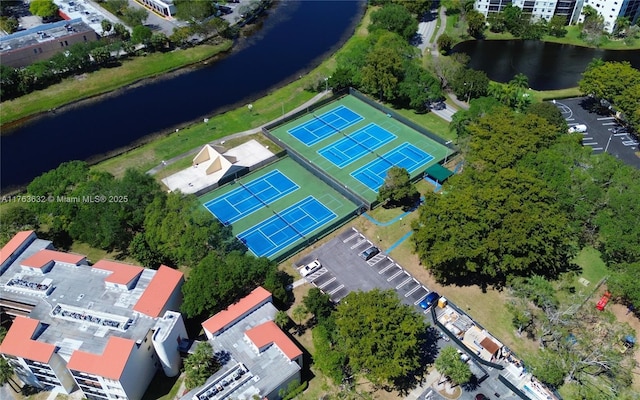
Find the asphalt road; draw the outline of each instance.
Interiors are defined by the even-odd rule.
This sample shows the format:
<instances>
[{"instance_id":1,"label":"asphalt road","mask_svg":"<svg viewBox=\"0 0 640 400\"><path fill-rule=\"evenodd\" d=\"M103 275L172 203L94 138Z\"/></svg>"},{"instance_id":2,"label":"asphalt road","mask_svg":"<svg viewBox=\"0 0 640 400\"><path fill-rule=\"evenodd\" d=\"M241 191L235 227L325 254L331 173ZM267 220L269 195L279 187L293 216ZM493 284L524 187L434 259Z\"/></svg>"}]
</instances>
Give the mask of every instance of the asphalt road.
<instances>
[{"instance_id":1,"label":"asphalt road","mask_svg":"<svg viewBox=\"0 0 640 400\"><path fill-rule=\"evenodd\" d=\"M587 97L580 97L578 98L564 99L556 101L552 101L561 111L567 122L570 127L579 124L583 124L587 126L587 132L582 133L583 137L582 144L586 147L591 147L594 154L599 154L605 151L629 165L640 169L640 155L638 139L629 134L616 134L612 132L612 128L620 126L610 111L597 107L598 103L594 99Z\"/></svg>"}]
</instances>

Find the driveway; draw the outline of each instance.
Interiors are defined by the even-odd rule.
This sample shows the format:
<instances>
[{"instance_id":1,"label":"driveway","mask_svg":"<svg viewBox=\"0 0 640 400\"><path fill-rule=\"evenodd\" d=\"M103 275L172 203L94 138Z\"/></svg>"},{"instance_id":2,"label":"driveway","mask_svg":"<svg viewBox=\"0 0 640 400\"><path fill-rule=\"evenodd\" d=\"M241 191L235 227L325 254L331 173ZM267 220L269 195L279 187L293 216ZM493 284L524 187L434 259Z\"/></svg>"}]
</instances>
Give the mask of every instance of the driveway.
<instances>
[{"instance_id":1,"label":"driveway","mask_svg":"<svg viewBox=\"0 0 640 400\"><path fill-rule=\"evenodd\" d=\"M579 124L583 124L587 126L587 132L582 133L583 137L582 142L583 146L587 146L592 148L594 154L598 154L606 152L619 159L626 164L640 169L639 145L638 140L628 133L616 134L612 132L613 128L620 126L613 115L607 109L601 110L597 107L598 104L596 100L588 97L580 97L578 98L564 99L550 102L557 106L561 111L567 122L570 127Z\"/></svg>"}]
</instances>

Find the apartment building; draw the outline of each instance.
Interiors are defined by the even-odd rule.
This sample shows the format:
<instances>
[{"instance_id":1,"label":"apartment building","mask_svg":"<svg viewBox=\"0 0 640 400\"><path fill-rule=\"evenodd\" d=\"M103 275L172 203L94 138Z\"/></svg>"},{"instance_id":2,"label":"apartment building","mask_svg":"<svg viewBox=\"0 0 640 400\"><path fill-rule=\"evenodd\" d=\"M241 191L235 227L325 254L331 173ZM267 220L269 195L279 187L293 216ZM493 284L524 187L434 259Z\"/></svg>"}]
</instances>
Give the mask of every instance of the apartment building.
<instances>
[{"instance_id":1,"label":"apartment building","mask_svg":"<svg viewBox=\"0 0 640 400\"><path fill-rule=\"evenodd\" d=\"M245 399L257 398L273 400L280 399L280 389L286 389L291 382L300 381L303 364L302 352L297 346L274 322L277 310L272 303L272 294L259 286L247 296L204 322L202 326L214 352L223 365L221 369L208 379L204 385L189 392L182 397L183 400L219 400L232 398Z\"/></svg>"},{"instance_id":2,"label":"apartment building","mask_svg":"<svg viewBox=\"0 0 640 400\"><path fill-rule=\"evenodd\" d=\"M188 343L186 330L179 309L181 302L181 287L184 281L183 273L162 265L157 271L118 262L103 260L91 265L85 256L56 251L50 241L39 239L33 231L19 232L0 251L0 312L14 319L0 348L0 354L9 360L20 379L27 384L46 390L56 389L65 393L81 390L84 397L91 400L124 399L137 400L141 398L157 371L162 369L167 376L177 376L180 366L180 346Z\"/></svg>"}]
</instances>

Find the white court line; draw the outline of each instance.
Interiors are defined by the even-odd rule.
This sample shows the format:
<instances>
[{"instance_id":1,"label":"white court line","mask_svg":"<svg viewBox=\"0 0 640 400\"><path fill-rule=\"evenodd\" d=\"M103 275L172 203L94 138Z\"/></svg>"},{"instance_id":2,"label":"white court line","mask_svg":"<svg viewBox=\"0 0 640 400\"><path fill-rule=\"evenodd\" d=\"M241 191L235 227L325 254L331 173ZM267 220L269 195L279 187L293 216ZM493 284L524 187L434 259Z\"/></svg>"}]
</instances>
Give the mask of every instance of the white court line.
<instances>
[{"instance_id":1,"label":"white court line","mask_svg":"<svg viewBox=\"0 0 640 400\"><path fill-rule=\"evenodd\" d=\"M611 120L616 118L614 117L600 117L602 118L597 118L597 120Z\"/></svg>"},{"instance_id":2,"label":"white court line","mask_svg":"<svg viewBox=\"0 0 640 400\"><path fill-rule=\"evenodd\" d=\"M589 146L595 145L599 145L598 144L597 142L584 142L581 144Z\"/></svg>"}]
</instances>

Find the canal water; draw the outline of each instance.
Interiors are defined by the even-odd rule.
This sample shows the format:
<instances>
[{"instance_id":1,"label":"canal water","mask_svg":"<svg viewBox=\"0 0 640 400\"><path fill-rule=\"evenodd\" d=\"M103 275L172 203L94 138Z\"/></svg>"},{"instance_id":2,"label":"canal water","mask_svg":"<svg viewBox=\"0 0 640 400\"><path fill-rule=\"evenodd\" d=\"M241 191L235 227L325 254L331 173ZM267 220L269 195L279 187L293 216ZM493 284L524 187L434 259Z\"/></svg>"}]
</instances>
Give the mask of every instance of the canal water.
<instances>
[{"instance_id":1,"label":"canal water","mask_svg":"<svg viewBox=\"0 0 640 400\"><path fill-rule=\"evenodd\" d=\"M247 39L242 39L229 56L196 69L167 78L161 78L148 84L122 90L95 101L90 101L59 110L24 124L1 137L0 156L0 190L4 192L27 184L35 177L66 161L91 159L127 147L150 135L170 131L188 123L252 101L309 71L340 46L353 32L364 11L365 2L352 0L330 1L305 1L281 1L269 10L259 29Z\"/></svg>"}]
</instances>

